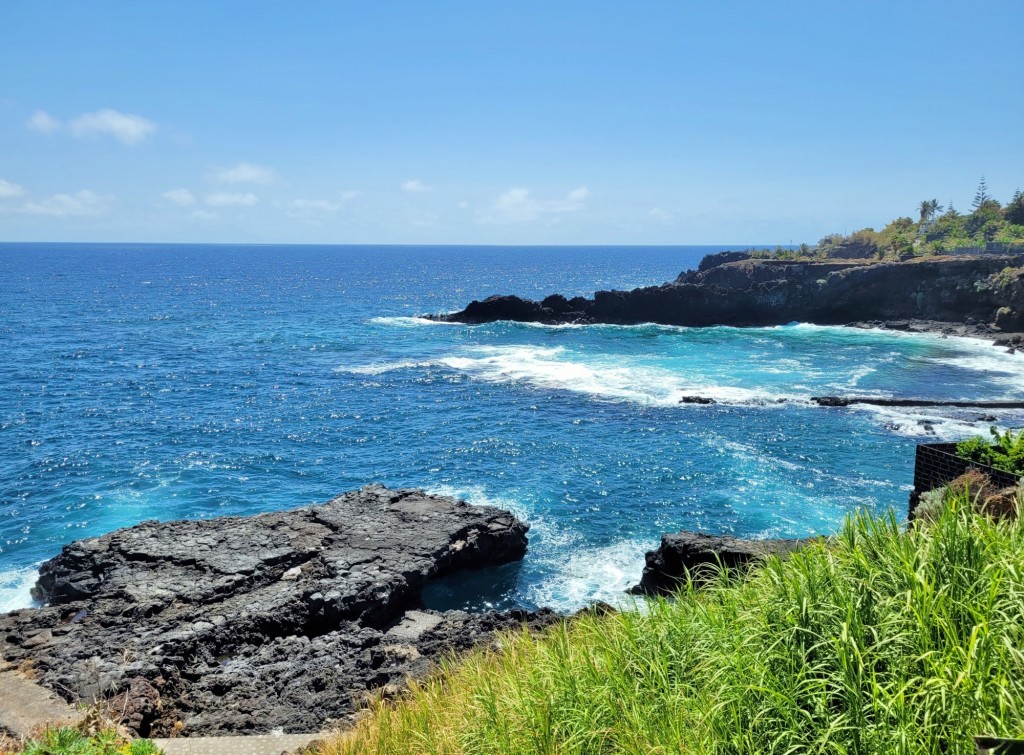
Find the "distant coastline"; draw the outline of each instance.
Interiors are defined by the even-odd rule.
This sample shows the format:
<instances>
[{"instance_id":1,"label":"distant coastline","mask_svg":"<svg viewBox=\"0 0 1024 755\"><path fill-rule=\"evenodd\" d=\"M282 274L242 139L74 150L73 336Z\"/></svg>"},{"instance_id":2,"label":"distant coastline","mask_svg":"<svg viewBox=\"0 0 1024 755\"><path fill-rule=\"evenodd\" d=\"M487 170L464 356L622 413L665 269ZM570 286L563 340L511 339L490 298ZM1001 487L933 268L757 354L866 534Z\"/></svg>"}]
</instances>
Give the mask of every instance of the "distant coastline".
<instances>
[{"instance_id":1,"label":"distant coastline","mask_svg":"<svg viewBox=\"0 0 1024 755\"><path fill-rule=\"evenodd\" d=\"M755 258L750 252L725 252L706 256L697 269L683 272L673 282L625 291L598 291L590 298L553 294L537 302L512 295L497 295L471 303L458 312L428 316L437 321L476 324L504 320L553 324L627 324L652 323L665 325L762 327L796 322L979 337L1013 348L1021 346L1024 322L1024 253L921 257L903 261L833 260L821 261L772 257Z\"/></svg>"}]
</instances>

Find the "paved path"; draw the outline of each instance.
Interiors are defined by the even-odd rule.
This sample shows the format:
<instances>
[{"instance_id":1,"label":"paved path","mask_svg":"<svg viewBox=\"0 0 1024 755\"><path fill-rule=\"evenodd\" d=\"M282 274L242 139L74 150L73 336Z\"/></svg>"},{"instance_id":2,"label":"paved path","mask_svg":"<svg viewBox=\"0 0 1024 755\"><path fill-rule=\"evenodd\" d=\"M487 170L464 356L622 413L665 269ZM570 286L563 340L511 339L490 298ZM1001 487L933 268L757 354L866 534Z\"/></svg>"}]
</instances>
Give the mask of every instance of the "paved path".
<instances>
[{"instance_id":1,"label":"paved path","mask_svg":"<svg viewBox=\"0 0 1024 755\"><path fill-rule=\"evenodd\" d=\"M77 723L83 717L80 712L29 678L13 669L0 667L0 732L9 732L16 737L25 737L46 726ZM186 737L170 739L154 739L155 743L168 755L279 755L293 752L328 734L282 734L214 737Z\"/></svg>"},{"instance_id":2,"label":"paved path","mask_svg":"<svg viewBox=\"0 0 1024 755\"><path fill-rule=\"evenodd\" d=\"M66 723L76 723L81 717L80 712L37 683L13 669L0 667L0 731L8 731L16 737L24 737L47 725Z\"/></svg>"},{"instance_id":3,"label":"paved path","mask_svg":"<svg viewBox=\"0 0 1024 755\"><path fill-rule=\"evenodd\" d=\"M218 737L186 737L171 739L153 739L154 743L168 755L280 755L287 752L292 752L318 739L325 738L325 734L283 734L277 735L224 736Z\"/></svg>"}]
</instances>

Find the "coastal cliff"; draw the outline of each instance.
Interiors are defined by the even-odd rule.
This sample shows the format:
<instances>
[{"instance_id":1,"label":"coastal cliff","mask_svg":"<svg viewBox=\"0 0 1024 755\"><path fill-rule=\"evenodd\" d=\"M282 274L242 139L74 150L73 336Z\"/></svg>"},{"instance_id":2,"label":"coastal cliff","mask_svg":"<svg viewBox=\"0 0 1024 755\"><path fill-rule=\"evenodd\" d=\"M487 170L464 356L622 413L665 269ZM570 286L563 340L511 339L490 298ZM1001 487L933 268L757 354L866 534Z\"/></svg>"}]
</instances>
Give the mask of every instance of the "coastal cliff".
<instances>
[{"instance_id":1,"label":"coastal cliff","mask_svg":"<svg viewBox=\"0 0 1024 755\"><path fill-rule=\"evenodd\" d=\"M473 302L459 312L433 316L436 320L474 324L502 320L556 324L569 323L637 324L647 322L683 326L773 326L797 321L826 325L875 324L901 328L955 326L975 333L1024 331L1024 285L1014 269L1024 263L1021 255L991 255L968 257L924 257L902 262L874 262L866 260L809 261L751 257L746 253L728 252L704 258L697 270L683 272L674 282L626 291L599 291L591 298L552 295L538 302L511 296L496 296Z\"/></svg>"},{"instance_id":2,"label":"coastal cliff","mask_svg":"<svg viewBox=\"0 0 1024 755\"><path fill-rule=\"evenodd\" d=\"M463 613L422 610L420 591L432 577L517 560L525 554L527 525L505 511L411 490L395 491L372 485L319 505L278 513L197 521L149 522L66 546L61 554L43 565L36 592L47 605L0 616L0 661L29 670L40 683L73 703L105 701L138 733L148 735L316 731L351 714L361 697L375 690L394 691L410 676L421 676L443 652L471 647L498 629L556 621L553 612Z\"/></svg>"}]
</instances>

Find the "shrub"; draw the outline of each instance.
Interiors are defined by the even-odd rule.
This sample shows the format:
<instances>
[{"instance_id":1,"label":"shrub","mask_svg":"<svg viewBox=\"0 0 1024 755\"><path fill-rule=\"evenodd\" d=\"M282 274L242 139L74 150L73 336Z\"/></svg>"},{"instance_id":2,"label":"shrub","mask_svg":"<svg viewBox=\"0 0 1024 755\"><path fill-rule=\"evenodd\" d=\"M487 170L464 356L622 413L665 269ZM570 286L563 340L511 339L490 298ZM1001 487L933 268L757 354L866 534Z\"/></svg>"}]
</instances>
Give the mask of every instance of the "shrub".
<instances>
[{"instance_id":1,"label":"shrub","mask_svg":"<svg viewBox=\"0 0 1024 755\"><path fill-rule=\"evenodd\" d=\"M1014 474L1024 474L1024 429L1016 434L1009 430L1001 434L994 426L989 430L995 441L990 443L978 435L957 444L956 453L962 458L999 469Z\"/></svg>"}]
</instances>

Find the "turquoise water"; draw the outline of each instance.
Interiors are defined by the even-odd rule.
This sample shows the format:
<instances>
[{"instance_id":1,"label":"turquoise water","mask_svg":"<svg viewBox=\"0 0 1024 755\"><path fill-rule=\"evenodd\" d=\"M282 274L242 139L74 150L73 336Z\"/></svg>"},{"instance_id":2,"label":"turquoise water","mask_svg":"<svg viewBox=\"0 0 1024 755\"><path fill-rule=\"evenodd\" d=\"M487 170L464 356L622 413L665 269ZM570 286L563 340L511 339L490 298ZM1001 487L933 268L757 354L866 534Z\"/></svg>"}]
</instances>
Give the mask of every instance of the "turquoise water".
<instances>
[{"instance_id":1,"label":"turquoise water","mask_svg":"<svg viewBox=\"0 0 1024 755\"><path fill-rule=\"evenodd\" d=\"M810 395L850 393L933 398L1024 398L1024 360L978 341L801 325L762 329L589 326L542 327L504 322L477 327L428 323L415 315L454 309L495 292L534 297L669 281L714 248L233 247L0 244L0 610L26 604L36 565L70 541L152 518L209 517L297 507L373 481L459 495L511 508L533 525L525 563L505 570L483 599L459 594L456 602L576 607L592 599L612 600L639 578L644 555L665 531L683 528L757 536L831 533L853 507L905 510L915 442L956 437L988 427L976 412L820 409L804 403ZM687 393L714 396L715 406L679 405ZM999 424L1022 425L1022 416L1000 412Z\"/></svg>"}]
</instances>

